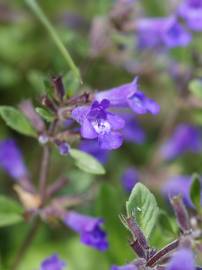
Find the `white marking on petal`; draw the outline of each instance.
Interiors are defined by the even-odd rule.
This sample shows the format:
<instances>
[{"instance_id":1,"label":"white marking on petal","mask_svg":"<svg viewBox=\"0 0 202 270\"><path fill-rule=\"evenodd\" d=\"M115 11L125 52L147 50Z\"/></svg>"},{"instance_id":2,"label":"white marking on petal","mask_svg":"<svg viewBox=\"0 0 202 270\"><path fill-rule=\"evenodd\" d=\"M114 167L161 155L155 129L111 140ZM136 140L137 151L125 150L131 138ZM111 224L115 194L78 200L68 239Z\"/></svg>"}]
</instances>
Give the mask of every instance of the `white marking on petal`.
<instances>
[{"instance_id":1,"label":"white marking on petal","mask_svg":"<svg viewBox=\"0 0 202 270\"><path fill-rule=\"evenodd\" d=\"M96 132L96 133L101 134L105 134L110 132L111 130L111 126L109 122L105 120L96 120L91 122Z\"/></svg>"}]
</instances>

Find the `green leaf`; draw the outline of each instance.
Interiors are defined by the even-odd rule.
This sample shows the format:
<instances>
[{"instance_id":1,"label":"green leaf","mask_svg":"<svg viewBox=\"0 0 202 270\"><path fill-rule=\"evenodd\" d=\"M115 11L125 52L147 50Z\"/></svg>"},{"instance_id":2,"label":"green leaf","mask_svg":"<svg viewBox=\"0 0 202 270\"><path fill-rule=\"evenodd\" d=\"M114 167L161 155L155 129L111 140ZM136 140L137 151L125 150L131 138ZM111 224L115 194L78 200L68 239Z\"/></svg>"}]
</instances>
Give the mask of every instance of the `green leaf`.
<instances>
[{"instance_id":1,"label":"green leaf","mask_svg":"<svg viewBox=\"0 0 202 270\"><path fill-rule=\"evenodd\" d=\"M66 95L68 96L72 96L76 93L80 86L80 81L76 78L74 77L72 72L70 72L72 71L68 72L66 76L63 78L63 82L65 87Z\"/></svg>"},{"instance_id":2,"label":"green leaf","mask_svg":"<svg viewBox=\"0 0 202 270\"><path fill-rule=\"evenodd\" d=\"M22 134L30 136L36 136L36 132L31 124L27 118L25 117L23 113L16 109L10 106L0 106L0 114L3 119L9 127L13 129Z\"/></svg>"},{"instance_id":3,"label":"green leaf","mask_svg":"<svg viewBox=\"0 0 202 270\"><path fill-rule=\"evenodd\" d=\"M192 183L190 189L190 196L193 203L196 207L197 209L201 211L201 184L200 179L198 174L194 174L192 177Z\"/></svg>"},{"instance_id":4,"label":"green leaf","mask_svg":"<svg viewBox=\"0 0 202 270\"><path fill-rule=\"evenodd\" d=\"M18 203L11 199L5 196L1 195L0 196L0 227L6 226L21 222L23 219L23 209Z\"/></svg>"},{"instance_id":5,"label":"green leaf","mask_svg":"<svg viewBox=\"0 0 202 270\"><path fill-rule=\"evenodd\" d=\"M103 166L100 164L98 160L97 160L92 156L82 151L80 151L76 149L71 149L70 151L70 155L75 161L75 165L80 169L88 173L100 175L103 174L105 174L105 170Z\"/></svg>"},{"instance_id":6,"label":"green leaf","mask_svg":"<svg viewBox=\"0 0 202 270\"><path fill-rule=\"evenodd\" d=\"M173 225L171 221L171 220L168 215L164 210L160 209L159 211L158 222L160 226L164 233L164 231L167 233L171 234L175 234L175 229L174 231Z\"/></svg>"},{"instance_id":7,"label":"green leaf","mask_svg":"<svg viewBox=\"0 0 202 270\"><path fill-rule=\"evenodd\" d=\"M198 79L195 79L191 81L189 85L189 88L192 93L198 98L202 99L202 81Z\"/></svg>"},{"instance_id":8,"label":"green leaf","mask_svg":"<svg viewBox=\"0 0 202 270\"><path fill-rule=\"evenodd\" d=\"M54 120L54 116L53 113L52 113L49 111L48 111L45 109L38 107L34 109L37 111L36 112L44 119L48 122L52 122Z\"/></svg>"},{"instance_id":9,"label":"green leaf","mask_svg":"<svg viewBox=\"0 0 202 270\"><path fill-rule=\"evenodd\" d=\"M159 210L156 200L154 196L149 190L147 187L140 183L137 183L133 189L127 202L126 203L127 216L134 216L135 220L138 224L143 232L147 239L150 235L152 230L156 223L158 218Z\"/></svg>"}]
</instances>

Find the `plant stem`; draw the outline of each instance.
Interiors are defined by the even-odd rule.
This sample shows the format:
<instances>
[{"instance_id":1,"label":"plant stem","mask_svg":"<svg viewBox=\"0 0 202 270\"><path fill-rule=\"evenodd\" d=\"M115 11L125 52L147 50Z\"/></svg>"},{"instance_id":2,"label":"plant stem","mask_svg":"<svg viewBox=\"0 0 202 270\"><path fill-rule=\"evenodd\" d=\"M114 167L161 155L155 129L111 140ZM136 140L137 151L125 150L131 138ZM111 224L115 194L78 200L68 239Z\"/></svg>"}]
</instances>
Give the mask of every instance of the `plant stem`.
<instances>
[{"instance_id":1,"label":"plant stem","mask_svg":"<svg viewBox=\"0 0 202 270\"><path fill-rule=\"evenodd\" d=\"M148 260L147 265L147 266L152 267L158 262L166 255L167 255L172 251L176 249L179 244L179 240L177 239L176 239L165 247L160 250L156 253Z\"/></svg>"},{"instance_id":2,"label":"plant stem","mask_svg":"<svg viewBox=\"0 0 202 270\"><path fill-rule=\"evenodd\" d=\"M25 1L27 4L35 14L47 30L52 39L59 50L67 62L75 77L77 80L78 78L81 83L81 76L79 70L75 64L71 56L61 40L56 31L44 13L38 4L36 0L25 0Z\"/></svg>"},{"instance_id":3,"label":"plant stem","mask_svg":"<svg viewBox=\"0 0 202 270\"><path fill-rule=\"evenodd\" d=\"M14 262L11 268L11 270L17 270L20 263L26 252L28 248L32 242L35 236L40 224L40 221L38 217L33 223L31 226L30 230L29 230L27 235L22 243L22 244L19 249Z\"/></svg>"},{"instance_id":4,"label":"plant stem","mask_svg":"<svg viewBox=\"0 0 202 270\"><path fill-rule=\"evenodd\" d=\"M41 199L42 201L42 205L43 205L45 200L46 194L46 185L48 173L48 169L50 158L50 149L48 145L45 145L43 149L43 153L41 167L39 179L39 183L40 187L39 186Z\"/></svg>"}]
</instances>

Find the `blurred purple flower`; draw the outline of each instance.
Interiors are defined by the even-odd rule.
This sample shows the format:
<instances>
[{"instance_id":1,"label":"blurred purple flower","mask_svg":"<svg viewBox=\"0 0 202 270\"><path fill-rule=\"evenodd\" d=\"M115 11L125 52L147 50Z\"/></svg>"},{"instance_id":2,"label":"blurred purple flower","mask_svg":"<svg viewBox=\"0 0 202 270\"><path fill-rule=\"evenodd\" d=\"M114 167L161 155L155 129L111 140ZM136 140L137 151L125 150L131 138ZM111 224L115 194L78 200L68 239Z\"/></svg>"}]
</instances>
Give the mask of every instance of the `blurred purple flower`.
<instances>
[{"instance_id":1,"label":"blurred purple flower","mask_svg":"<svg viewBox=\"0 0 202 270\"><path fill-rule=\"evenodd\" d=\"M189 124L181 124L176 127L176 128L173 134L169 140L162 146L161 151L162 156L166 159L169 160L176 158L178 156L187 152L200 152L202 148L202 141L201 134L200 130L196 127Z\"/></svg>"},{"instance_id":2,"label":"blurred purple flower","mask_svg":"<svg viewBox=\"0 0 202 270\"><path fill-rule=\"evenodd\" d=\"M122 176L122 183L123 187L126 191L130 193L132 190L134 186L138 181L139 179L139 175L138 171L134 168L129 168L125 170Z\"/></svg>"},{"instance_id":3,"label":"blurred purple flower","mask_svg":"<svg viewBox=\"0 0 202 270\"><path fill-rule=\"evenodd\" d=\"M192 181L192 177L190 176L178 175L180 176L174 176L167 180L162 189L162 193L163 193L165 197L169 198L177 195L181 195L186 206L193 208L194 208L194 204L193 206L190 196L190 189Z\"/></svg>"},{"instance_id":4,"label":"blurred purple flower","mask_svg":"<svg viewBox=\"0 0 202 270\"><path fill-rule=\"evenodd\" d=\"M163 44L161 36L162 28L166 21L166 18L144 18L137 21L136 22L137 33L138 43L138 47L142 49L147 48L154 48L161 47Z\"/></svg>"},{"instance_id":5,"label":"blurred purple flower","mask_svg":"<svg viewBox=\"0 0 202 270\"><path fill-rule=\"evenodd\" d=\"M0 167L1 167L12 177L17 180L19 180L26 176L27 174L27 170L23 160L22 155L16 144L14 140L10 139L5 139L7 140L0 141Z\"/></svg>"},{"instance_id":6,"label":"blurred purple flower","mask_svg":"<svg viewBox=\"0 0 202 270\"><path fill-rule=\"evenodd\" d=\"M81 242L85 244L101 251L105 251L108 247L108 242L106 236L106 234L101 227L104 222L101 218L96 218L80 214L73 211L69 212L65 215L64 220L65 225L69 226L70 228L80 234Z\"/></svg>"},{"instance_id":7,"label":"blurred purple flower","mask_svg":"<svg viewBox=\"0 0 202 270\"><path fill-rule=\"evenodd\" d=\"M192 38L190 33L181 25L178 23L177 19L173 18L168 18L167 23L166 23L162 33L162 38L164 42L164 43L168 48L179 47L184 47L188 46L191 41Z\"/></svg>"},{"instance_id":8,"label":"blurred purple flower","mask_svg":"<svg viewBox=\"0 0 202 270\"><path fill-rule=\"evenodd\" d=\"M202 1L200 0L184 0L184 2L180 5L179 10L178 12L180 16L182 16L185 20L189 28L194 31L202 31Z\"/></svg>"},{"instance_id":9,"label":"blurred purple flower","mask_svg":"<svg viewBox=\"0 0 202 270\"><path fill-rule=\"evenodd\" d=\"M55 254L45 259L41 264L40 270L60 270L65 269L63 268L67 265L66 264L64 261L60 260L57 254Z\"/></svg>"},{"instance_id":10,"label":"blurred purple flower","mask_svg":"<svg viewBox=\"0 0 202 270\"><path fill-rule=\"evenodd\" d=\"M120 266L113 266L112 265L111 270L137 270L137 267L135 265L131 264L126 264L128 265Z\"/></svg>"},{"instance_id":11,"label":"blurred purple flower","mask_svg":"<svg viewBox=\"0 0 202 270\"><path fill-rule=\"evenodd\" d=\"M144 95L144 93L138 89L137 81L137 77L130 83L126 84L104 91L100 92L96 94L96 98L99 102L100 101L104 99L108 99L110 101L110 105L113 106L123 107L127 107L129 106L135 113L142 114L150 113L153 114L158 114L160 109L160 106L153 100Z\"/></svg>"},{"instance_id":12,"label":"blurred purple flower","mask_svg":"<svg viewBox=\"0 0 202 270\"><path fill-rule=\"evenodd\" d=\"M99 145L97 141L98 140L82 140L79 146L80 150L81 150L85 152L90 154L100 161L102 163L106 163L108 159L110 151L102 149L100 149Z\"/></svg>"},{"instance_id":13,"label":"blurred purple flower","mask_svg":"<svg viewBox=\"0 0 202 270\"><path fill-rule=\"evenodd\" d=\"M191 34L179 23L175 17L163 17L161 18L146 18L138 20L136 23L138 42L138 46L141 48L155 48L162 47L164 46L169 48L176 47L184 47L188 45L190 43L191 39Z\"/></svg>"},{"instance_id":14,"label":"blurred purple flower","mask_svg":"<svg viewBox=\"0 0 202 270\"><path fill-rule=\"evenodd\" d=\"M68 154L70 149L70 145L66 142L62 141L64 142L58 142L57 144L59 152L61 155L67 155Z\"/></svg>"},{"instance_id":15,"label":"blurred purple flower","mask_svg":"<svg viewBox=\"0 0 202 270\"><path fill-rule=\"evenodd\" d=\"M175 252L170 261L166 269L167 270L182 270L180 269L187 270L195 270L195 263L193 254L191 250L187 249L182 249Z\"/></svg>"},{"instance_id":16,"label":"blurred purple flower","mask_svg":"<svg viewBox=\"0 0 202 270\"><path fill-rule=\"evenodd\" d=\"M144 143L145 139L145 133L137 121L134 117L134 115L130 114L122 114L121 116L125 121L125 126L122 132L124 139L129 142L140 144Z\"/></svg>"},{"instance_id":17,"label":"blurred purple flower","mask_svg":"<svg viewBox=\"0 0 202 270\"><path fill-rule=\"evenodd\" d=\"M95 101L93 103L90 107L88 106L83 106L75 108L72 113L72 117L79 123L81 124L81 134L83 138L90 139L97 139L101 149L107 149L109 150L119 148L123 142L123 138L119 130L123 128L126 122L120 117L114 114L107 111L110 105L110 103L107 99L103 99L101 102Z\"/></svg>"}]
</instances>

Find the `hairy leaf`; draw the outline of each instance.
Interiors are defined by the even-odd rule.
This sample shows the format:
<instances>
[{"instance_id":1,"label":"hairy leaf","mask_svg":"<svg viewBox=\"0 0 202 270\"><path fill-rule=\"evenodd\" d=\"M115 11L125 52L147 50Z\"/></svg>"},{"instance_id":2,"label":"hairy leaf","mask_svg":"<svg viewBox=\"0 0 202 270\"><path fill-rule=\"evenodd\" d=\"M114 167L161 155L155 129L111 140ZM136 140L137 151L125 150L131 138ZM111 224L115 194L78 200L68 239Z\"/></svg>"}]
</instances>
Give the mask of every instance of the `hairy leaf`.
<instances>
[{"instance_id":1,"label":"hairy leaf","mask_svg":"<svg viewBox=\"0 0 202 270\"><path fill-rule=\"evenodd\" d=\"M0 196L0 227L6 226L21 222L23 219L23 209L18 203L11 199L5 196L1 195Z\"/></svg>"},{"instance_id":2,"label":"hairy leaf","mask_svg":"<svg viewBox=\"0 0 202 270\"><path fill-rule=\"evenodd\" d=\"M89 173L94 174L100 175L101 174L105 174L105 170L101 163L92 156L82 151L75 149L71 149L70 152L71 157L75 160L75 165L80 169L84 171Z\"/></svg>"},{"instance_id":3,"label":"hairy leaf","mask_svg":"<svg viewBox=\"0 0 202 270\"><path fill-rule=\"evenodd\" d=\"M52 113L45 109L38 107L34 109L36 110L36 112L44 119L48 122L52 122L54 119L54 115Z\"/></svg>"},{"instance_id":4,"label":"hairy leaf","mask_svg":"<svg viewBox=\"0 0 202 270\"><path fill-rule=\"evenodd\" d=\"M22 112L10 106L0 106L0 114L3 119L9 127L13 129L22 134L29 136L36 136L36 132L35 130L29 121L24 115Z\"/></svg>"},{"instance_id":5,"label":"hairy leaf","mask_svg":"<svg viewBox=\"0 0 202 270\"><path fill-rule=\"evenodd\" d=\"M143 232L147 239L150 235L154 226L157 221L159 212L159 209L156 200L154 196L149 190L147 187L140 183L137 183L133 189L127 202L126 203L127 216L134 216L135 220L138 224Z\"/></svg>"},{"instance_id":6,"label":"hairy leaf","mask_svg":"<svg viewBox=\"0 0 202 270\"><path fill-rule=\"evenodd\" d=\"M200 179L198 175L199 174L194 174L192 178L192 183L190 189L190 196L193 203L195 205L197 209L201 209L201 184Z\"/></svg>"}]
</instances>

